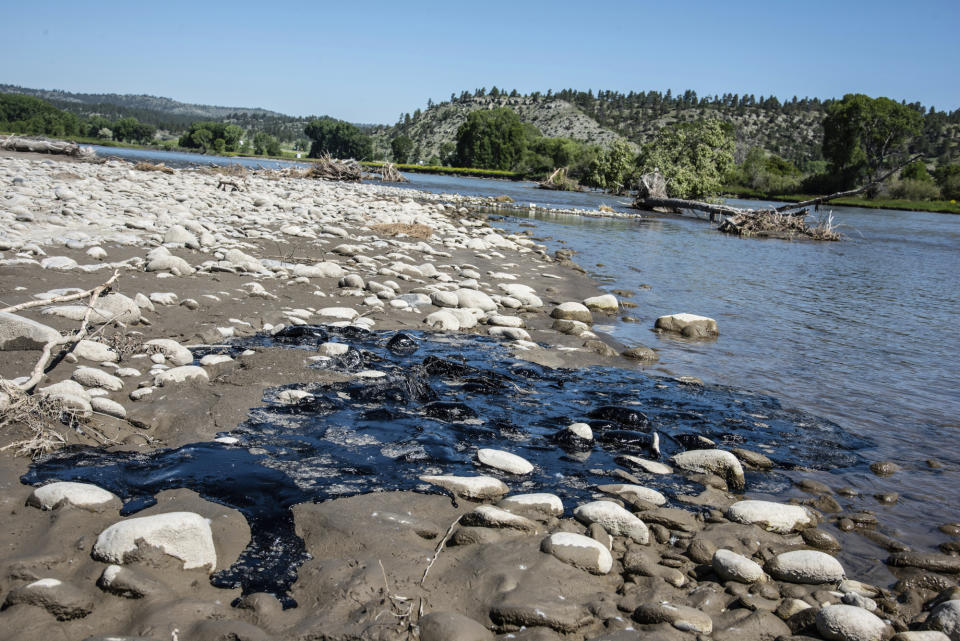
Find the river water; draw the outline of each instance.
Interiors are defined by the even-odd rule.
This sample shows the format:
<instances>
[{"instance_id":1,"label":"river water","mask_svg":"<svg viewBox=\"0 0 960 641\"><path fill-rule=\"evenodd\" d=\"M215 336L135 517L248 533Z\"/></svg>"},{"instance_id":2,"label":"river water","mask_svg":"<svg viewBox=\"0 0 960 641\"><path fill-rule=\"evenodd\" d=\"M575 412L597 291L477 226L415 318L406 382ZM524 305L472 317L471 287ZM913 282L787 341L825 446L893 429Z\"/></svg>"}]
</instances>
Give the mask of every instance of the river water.
<instances>
[{"instance_id":1,"label":"river water","mask_svg":"<svg viewBox=\"0 0 960 641\"><path fill-rule=\"evenodd\" d=\"M960 314L960 217L942 214L834 207L830 209L846 240L832 243L737 238L720 234L707 222L687 218L651 216L639 219L610 219L551 213L543 208L596 208L602 203L626 212L627 200L605 194L553 192L535 189L531 183L413 174L405 187L435 192L485 196L508 195L525 208L493 223L512 232L530 231L551 249L570 248L578 252L574 257L605 289L635 292L624 299L637 305L624 311L638 322L614 322L600 327L625 345L644 344L659 351L660 361L649 373L700 377L704 382L772 395L789 407L827 419L862 440L860 452L865 461L891 459L905 469L885 479L872 475L864 463L815 476L833 486L851 486L864 494L854 505L876 511L887 532L919 548L934 546L946 538L935 529L939 523L960 520L957 490L960 485L960 371L957 326ZM716 318L721 334L715 342L693 342L655 335L651 330L657 316L681 311ZM183 165L185 159L164 153L102 148L97 153ZM181 154L197 164L238 162L273 167L290 163ZM882 505L872 498L873 493L897 491L901 498L895 505ZM931 468L927 459L940 460L943 468Z\"/></svg>"}]
</instances>

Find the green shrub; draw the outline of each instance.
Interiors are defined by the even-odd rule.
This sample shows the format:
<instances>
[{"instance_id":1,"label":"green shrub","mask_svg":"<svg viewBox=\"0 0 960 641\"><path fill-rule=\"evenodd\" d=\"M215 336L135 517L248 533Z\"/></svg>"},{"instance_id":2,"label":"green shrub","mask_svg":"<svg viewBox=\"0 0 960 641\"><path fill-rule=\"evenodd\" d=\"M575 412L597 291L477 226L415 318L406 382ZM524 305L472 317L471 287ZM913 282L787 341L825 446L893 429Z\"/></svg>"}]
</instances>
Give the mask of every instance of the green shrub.
<instances>
[{"instance_id":1,"label":"green shrub","mask_svg":"<svg viewBox=\"0 0 960 641\"><path fill-rule=\"evenodd\" d=\"M896 181L890 184L889 190L889 195L894 198L916 201L927 200L936 200L940 198L940 190L932 180L920 180L912 178L904 178Z\"/></svg>"}]
</instances>

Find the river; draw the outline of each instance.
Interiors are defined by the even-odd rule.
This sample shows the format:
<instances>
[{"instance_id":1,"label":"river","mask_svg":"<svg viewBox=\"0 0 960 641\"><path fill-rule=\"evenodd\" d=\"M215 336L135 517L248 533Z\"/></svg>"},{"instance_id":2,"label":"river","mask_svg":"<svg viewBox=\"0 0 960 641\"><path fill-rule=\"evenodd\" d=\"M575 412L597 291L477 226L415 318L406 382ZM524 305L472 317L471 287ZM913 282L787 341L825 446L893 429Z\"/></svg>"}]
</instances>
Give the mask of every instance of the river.
<instances>
[{"instance_id":1,"label":"river","mask_svg":"<svg viewBox=\"0 0 960 641\"><path fill-rule=\"evenodd\" d=\"M864 495L856 505L877 511L889 534L904 537L916 547L934 546L944 539L935 526L960 519L955 490L960 484L960 371L956 328L960 315L960 217L945 214L829 207L846 240L833 243L748 239L725 236L701 220L672 217L609 219L544 212L543 208L597 208L601 203L626 211L626 199L595 193L569 193L538 190L530 183L409 173L407 188L482 196L508 195L520 204L534 203L538 208L494 221L495 226L518 232L530 230L552 250L564 247L576 250L575 260L608 290L629 290L636 308L624 310L638 322L613 321L599 327L626 345L643 344L658 350L661 361L650 372L699 377L702 381L772 394L786 405L829 419L870 443L861 453L869 460L893 459L905 469L888 478L875 477L865 466L836 473L829 485L853 487ZM655 335L651 330L657 316L681 311L716 318L721 335L713 342L693 342ZM184 156L199 164L231 162L272 167L279 162L101 148L97 153L181 165ZM882 505L872 498L873 493L895 491L902 497L895 505ZM926 462L933 457L945 466L934 470Z\"/></svg>"}]
</instances>

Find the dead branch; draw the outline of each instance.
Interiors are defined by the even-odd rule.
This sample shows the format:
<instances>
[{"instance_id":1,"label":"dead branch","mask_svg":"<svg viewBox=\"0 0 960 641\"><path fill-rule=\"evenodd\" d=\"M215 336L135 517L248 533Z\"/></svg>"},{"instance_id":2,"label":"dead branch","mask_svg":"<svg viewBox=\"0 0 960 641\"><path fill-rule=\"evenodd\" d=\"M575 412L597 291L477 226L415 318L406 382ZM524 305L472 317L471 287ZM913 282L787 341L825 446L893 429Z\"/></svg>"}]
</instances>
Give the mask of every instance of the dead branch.
<instances>
[{"instance_id":1,"label":"dead branch","mask_svg":"<svg viewBox=\"0 0 960 641\"><path fill-rule=\"evenodd\" d=\"M581 189L578 183L567 176L567 167L557 168L549 177L537 183L539 189L563 191L580 191Z\"/></svg>"},{"instance_id":2,"label":"dead branch","mask_svg":"<svg viewBox=\"0 0 960 641\"><path fill-rule=\"evenodd\" d=\"M855 189L838 192L808 200L789 204L776 208L775 211L789 211L799 209L804 209L811 206L817 207L821 204L835 199L852 196L866 191L872 187L882 182L907 165L922 157L922 154L915 154L915 155L879 177Z\"/></svg>"},{"instance_id":3,"label":"dead branch","mask_svg":"<svg viewBox=\"0 0 960 641\"><path fill-rule=\"evenodd\" d=\"M63 354L64 356L75 348L80 341L84 339L88 331L90 318L94 310L96 300L119 276L119 269L108 281L89 291L90 299L79 330L76 334L61 337L45 344L40 358L35 365L29 379L25 382L19 385L21 390L30 391L36 386L48 371L47 367L51 360L54 348L69 344Z\"/></svg>"},{"instance_id":4,"label":"dead branch","mask_svg":"<svg viewBox=\"0 0 960 641\"><path fill-rule=\"evenodd\" d=\"M463 515L457 517L451 524L442 538L436 547L435 551L420 580L419 585L422 588L425 581L430 570L434 564L454 529L459 523Z\"/></svg>"},{"instance_id":5,"label":"dead branch","mask_svg":"<svg viewBox=\"0 0 960 641\"><path fill-rule=\"evenodd\" d=\"M97 290L103 291L114 283L119 276L119 270L116 270L111 278L105 283L97 287L82 292L40 300L29 301L16 305L0 309L0 313L14 313L18 311L35 307L48 305L55 303L67 302L89 297Z\"/></svg>"},{"instance_id":6,"label":"dead branch","mask_svg":"<svg viewBox=\"0 0 960 641\"><path fill-rule=\"evenodd\" d=\"M408 182L408 179L402 175L393 163L388 162L381 165L381 180L384 182Z\"/></svg>"},{"instance_id":7,"label":"dead branch","mask_svg":"<svg viewBox=\"0 0 960 641\"><path fill-rule=\"evenodd\" d=\"M340 181L359 182L364 176L363 168L356 160L340 160L332 158L328 153L318 159L306 173L306 177L325 180L336 181Z\"/></svg>"},{"instance_id":8,"label":"dead branch","mask_svg":"<svg viewBox=\"0 0 960 641\"><path fill-rule=\"evenodd\" d=\"M43 153L67 155L77 158L91 160L96 158L96 154L91 147L84 147L78 144L70 142L12 136L0 136L0 149L23 152Z\"/></svg>"}]
</instances>

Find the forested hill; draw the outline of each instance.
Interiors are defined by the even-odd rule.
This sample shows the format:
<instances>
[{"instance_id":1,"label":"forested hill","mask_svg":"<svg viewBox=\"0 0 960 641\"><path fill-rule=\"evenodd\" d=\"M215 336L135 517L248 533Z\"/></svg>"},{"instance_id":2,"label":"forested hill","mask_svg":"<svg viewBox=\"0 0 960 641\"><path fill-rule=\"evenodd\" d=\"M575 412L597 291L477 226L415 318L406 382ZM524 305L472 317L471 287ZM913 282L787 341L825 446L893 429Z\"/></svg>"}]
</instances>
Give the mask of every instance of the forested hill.
<instances>
[{"instance_id":1,"label":"forested hill","mask_svg":"<svg viewBox=\"0 0 960 641\"><path fill-rule=\"evenodd\" d=\"M99 116L112 120L127 117L134 117L139 121L173 133L178 133L189 128L190 124L197 121L219 121L265 132L282 140L294 140L303 136L303 128L309 119L295 117L260 108L218 106L186 103L163 97L144 95L75 93L57 90L36 89L0 84L0 93L18 93L42 98L58 108L84 118Z\"/></svg>"},{"instance_id":2,"label":"forested hill","mask_svg":"<svg viewBox=\"0 0 960 641\"><path fill-rule=\"evenodd\" d=\"M471 111L505 106L514 110L524 122L536 126L544 136L569 138L606 145L619 136L639 146L651 141L658 130L669 123L717 118L733 123L737 147L736 160L742 162L750 148L760 147L802 167L822 158L823 121L827 108L834 100L795 98L782 103L775 97L729 94L699 98L693 90L676 95L654 91L622 93L567 90L526 95L494 89L463 93L439 104L428 103L426 110L401 115L396 125L375 131L376 148L388 154L390 140L401 135L410 137L415 145L411 160L428 162L433 158L443 159L445 150L455 141L457 129ZM960 109L951 113L929 111L917 102L912 107L924 114L924 133L915 144L916 150L932 158L955 158L959 156Z\"/></svg>"}]
</instances>

